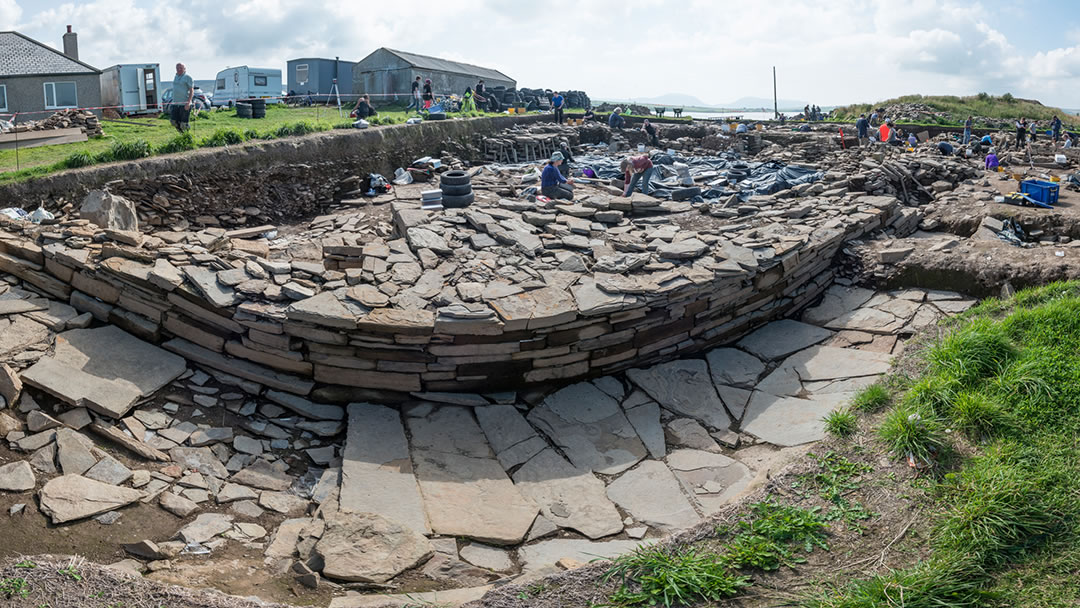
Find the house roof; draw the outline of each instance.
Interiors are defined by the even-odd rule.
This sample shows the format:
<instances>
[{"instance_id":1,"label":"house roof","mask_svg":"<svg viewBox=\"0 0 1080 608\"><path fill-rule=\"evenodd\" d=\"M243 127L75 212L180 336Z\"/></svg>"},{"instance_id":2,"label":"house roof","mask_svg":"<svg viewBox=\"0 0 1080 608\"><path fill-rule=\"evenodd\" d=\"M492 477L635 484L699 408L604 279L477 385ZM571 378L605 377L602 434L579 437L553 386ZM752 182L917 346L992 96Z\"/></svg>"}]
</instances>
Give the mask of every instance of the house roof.
<instances>
[{"instance_id":1,"label":"house roof","mask_svg":"<svg viewBox=\"0 0 1080 608\"><path fill-rule=\"evenodd\" d=\"M0 77L61 74L99 74L100 70L80 61L72 59L53 48L14 31L0 31Z\"/></svg>"},{"instance_id":2,"label":"house roof","mask_svg":"<svg viewBox=\"0 0 1080 608\"><path fill-rule=\"evenodd\" d=\"M383 47L384 50L397 56L417 68L456 73L470 74L482 78L487 78L506 81L513 81L513 79L496 70L465 63L453 61L391 49Z\"/></svg>"}]
</instances>

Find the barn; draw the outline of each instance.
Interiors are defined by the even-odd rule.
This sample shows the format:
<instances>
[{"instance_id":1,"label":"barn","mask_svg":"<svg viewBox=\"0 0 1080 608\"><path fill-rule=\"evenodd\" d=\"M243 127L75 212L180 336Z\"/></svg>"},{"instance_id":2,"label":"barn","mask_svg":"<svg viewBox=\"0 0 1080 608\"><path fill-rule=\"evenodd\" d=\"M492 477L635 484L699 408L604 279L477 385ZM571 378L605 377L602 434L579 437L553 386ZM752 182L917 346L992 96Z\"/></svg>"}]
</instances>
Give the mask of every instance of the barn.
<instances>
[{"instance_id":1,"label":"barn","mask_svg":"<svg viewBox=\"0 0 1080 608\"><path fill-rule=\"evenodd\" d=\"M488 89L499 87L516 88L516 81L494 69L428 56L390 49L384 47L376 50L353 66L353 94L371 94L373 103L385 104L406 101L410 98L412 81L418 76L425 80L430 78L436 95L462 94L466 87L475 87L479 79L483 79Z\"/></svg>"}]
</instances>

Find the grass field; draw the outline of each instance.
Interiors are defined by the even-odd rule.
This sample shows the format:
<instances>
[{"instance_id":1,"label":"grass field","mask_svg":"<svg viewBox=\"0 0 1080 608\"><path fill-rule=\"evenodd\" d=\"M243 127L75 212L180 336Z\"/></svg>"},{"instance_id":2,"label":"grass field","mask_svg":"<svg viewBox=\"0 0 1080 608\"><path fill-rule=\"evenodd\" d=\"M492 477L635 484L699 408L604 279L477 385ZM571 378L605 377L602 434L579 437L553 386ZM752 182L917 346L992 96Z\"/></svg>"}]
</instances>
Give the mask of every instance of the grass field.
<instances>
[{"instance_id":1,"label":"grass field","mask_svg":"<svg viewBox=\"0 0 1080 608\"><path fill-rule=\"evenodd\" d=\"M344 109L340 116L336 107L288 107L268 104L265 118L256 120L237 118L234 110L223 108L202 112L191 120L191 137L180 137L165 117L128 117L119 121L102 120L104 136L84 142L40 147L18 150L0 150L0 184L18 181L67 169L105 162L131 160L151 155L171 153L195 148L237 144L251 139L269 139L299 135L341 127L351 128L352 119L347 116L352 107ZM401 123L416 113L406 114L403 106L381 109L379 115L369 120L373 125ZM477 117L491 115L480 111L467 114L450 114L459 117Z\"/></svg>"},{"instance_id":2,"label":"grass field","mask_svg":"<svg viewBox=\"0 0 1080 608\"><path fill-rule=\"evenodd\" d=\"M983 606L1055 607L1080 605L1080 586L1074 581L1080 562L1080 464L1076 446L1080 433L1080 319L1080 282L1067 282L1021 292L1012 300L988 299L956 321L950 333L922 353L923 371L911 378L894 378L899 402L880 422L876 434L894 456L934 464L941 475L927 480L939 513L928 541L933 551L930 559L907 568L857 580L812 599L806 605L818 608L867 608L885 606L952 608Z\"/></svg>"},{"instance_id":3,"label":"grass field","mask_svg":"<svg viewBox=\"0 0 1080 608\"><path fill-rule=\"evenodd\" d=\"M936 124L961 126L968 115L995 119L1010 120L1025 117L1029 120L1050 121L1055 114L1069 127L1080 128L1080 117L1071 115L1061 109L1042 105L1041 103L1014 98L1010 95L996 96L981 93L974 96L935 96L909 95L870 104L856 104L838 107L833 111L832 116L840 120L853 120L863 113L868 114L875 109L897 104L924 104L939 112L947 113L946 117L938 117Z\"/></svg>"}]
</instances>

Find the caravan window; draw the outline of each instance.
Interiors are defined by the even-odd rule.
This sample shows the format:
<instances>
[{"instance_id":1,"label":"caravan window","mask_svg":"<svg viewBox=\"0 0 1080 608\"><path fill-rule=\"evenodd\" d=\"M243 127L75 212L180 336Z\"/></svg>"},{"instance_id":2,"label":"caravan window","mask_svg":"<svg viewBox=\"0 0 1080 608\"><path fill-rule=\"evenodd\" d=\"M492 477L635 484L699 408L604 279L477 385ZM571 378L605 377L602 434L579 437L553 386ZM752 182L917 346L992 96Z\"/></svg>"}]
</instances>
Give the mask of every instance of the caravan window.
<instances>
[{"instance_id":1,"label":"caravan window","mask_svg":"<svg viewBox=\"0 0 1080 608\"><path fill-rule=\"evenodd\" d=\"M257 74L254 78L254 86L267 86L267 76L258 76Z\"/></svg>"},{"instance_id":2,"label":"caravan window","mask_svg":"<svg viewBox=\"0 0 1080 608\"><path fill-rule=\"evenodd\" d=\"M216 81L216 90L224 90L225 88L225 78L218 78Z\"/></svg>"},{"instance_id":3,"label":"caravan window","mask_svg":"<svg viewBox=\"0 0 1080 608\"><path fill-rule=\"evenodd\" d=\"M308 64L298 64L295 68L296 81L298 85L305 85L308 83L309 73Z\"/></svg>"},{"instance_id":4,"label":"caravan window","mask_svg":"<svg viewBox=\"0 0 1080 608\"><path fill-rule=\"evenodd\" d=\"M45 108L48 109L73 108L78 106L77 97L76 83L70 82L44 82Z\"/></svg>"},{"instance_id":5,"label":"caravan window","mask_svg":"<svg viewBox=\"0 0 1080 608\"><path fill-rule=\"evenodd\" d=\"M0 111L5 111L9 108L7 106L6 91L6 85L0 85Z\"/></svg>"}]
</instances>

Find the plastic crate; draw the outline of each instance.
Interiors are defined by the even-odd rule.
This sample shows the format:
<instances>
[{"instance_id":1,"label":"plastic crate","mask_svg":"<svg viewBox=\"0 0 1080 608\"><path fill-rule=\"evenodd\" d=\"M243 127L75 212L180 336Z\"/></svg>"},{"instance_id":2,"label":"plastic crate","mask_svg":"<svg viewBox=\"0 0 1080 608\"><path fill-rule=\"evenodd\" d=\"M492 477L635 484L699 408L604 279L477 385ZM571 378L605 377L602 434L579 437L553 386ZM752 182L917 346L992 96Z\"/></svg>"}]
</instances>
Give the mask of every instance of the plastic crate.
<instances>
[{"instance_id":1,"label":"plastic crate","mask_svg":"<svg viewBox=\"0 0 1080 608\"><path fill-rule=\"evenodd\" d=\"M1021 183L1021 192L1028 195L1033 199L1040 202L1052 205L1058 203L1059 191L1059 184L1038 180L1026 180Z\"/></svg>"}]
</instances>

